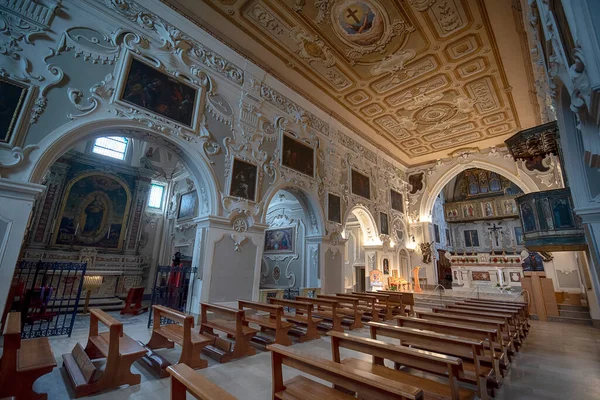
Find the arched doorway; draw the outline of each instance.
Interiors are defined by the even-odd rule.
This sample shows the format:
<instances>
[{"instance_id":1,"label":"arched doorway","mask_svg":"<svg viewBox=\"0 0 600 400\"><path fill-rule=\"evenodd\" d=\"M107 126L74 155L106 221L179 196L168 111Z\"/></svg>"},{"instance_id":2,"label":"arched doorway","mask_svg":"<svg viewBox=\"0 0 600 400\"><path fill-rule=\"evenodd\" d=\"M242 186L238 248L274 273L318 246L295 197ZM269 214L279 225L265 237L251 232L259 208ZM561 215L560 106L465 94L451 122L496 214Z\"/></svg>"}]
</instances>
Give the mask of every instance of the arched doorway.
<instances>
[{"instance_id":1,"label":"arched doorway","mask_svg":"<svg viewBox=\"0 0 600 400\"><path fill-rule=\"evenodd\" d=\"M376 268L376 252L374 249L381 247L382 243L379 237L377 227L370 211L366 208L362 206L356 206L349 210L345 218L343 236L347 240L345 245L343 278L345 291L362 291L366 290L370 287L369 280L369 273Z\"/></svg>"}]
</instances>

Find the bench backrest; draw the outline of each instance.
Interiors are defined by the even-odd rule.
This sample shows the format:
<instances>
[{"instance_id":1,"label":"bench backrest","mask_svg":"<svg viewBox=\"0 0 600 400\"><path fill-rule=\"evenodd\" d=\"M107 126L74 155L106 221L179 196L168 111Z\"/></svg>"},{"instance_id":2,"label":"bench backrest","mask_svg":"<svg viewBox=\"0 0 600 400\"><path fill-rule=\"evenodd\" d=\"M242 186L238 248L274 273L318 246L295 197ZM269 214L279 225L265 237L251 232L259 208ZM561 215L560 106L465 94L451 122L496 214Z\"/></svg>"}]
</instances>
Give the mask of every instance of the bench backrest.
<instances>
[{"instance_id":1,"label":"bench backrest","mask_svg":"<svg viewBox=\"0 0 600 400\"><path fill-rule=\"evenodd\" d=\"M506 304L517 305L527 307L529 303L523 302L512 301L502 300L480 299L474 298L466 298L465 301L474 302L479 302L495 304Z\"/></svg>"},{"instance_id":2,"label":"bench backrest","mask_svg":"<svg viewBox=\"0 0 600 400\"><path fill-rule=\"evenodd\" d=\"M160 305L153 305L153 330L160 329L161 323L161 317L167 318L183 325L183 339L184 343L191 342L191 331L194 327L194 317L173 309Z\"/></svg>"},{"instance_id":3,"label":"bench backrest","mask_svg":"<svg viewBox=\"0 0 600 400\"><path fill-rule=\"evenodd\" d=\"M439 352L463 358L474 360L483 354L483 342L480 340L476 340L465 338L455 337L433 332L423 331L416 329L399 327L375 322L366 323L370 328L372 338L377 340L377 335L398 339L402 342L406 342L431 351Z\"/></svg>"},{"instance_id":4,"label":"bench backrest","mask_svg":"<svg viewBox=\"0 0 600 400\"><path fill-rule=\"evenodd\" d=\"M331 331L326 334L331 337L332 351L333 362L341 362L340 353L340 348L345 348L373 356L373 364L384 365L384 360L387 359L405 366L441 375L451 374L450 376L458 377L462 368L462 361L460 358L418 349L401 346L396 346L379 340L355 336L344 333Z\"/></svg>"},{"instance_id":5,"label":"bench backrest","mask_svg":"<svg viewBox=\"0 0 600 400\"><path fill-rule=\"evenodd\" d=\"M236 334L240 337L242 336L244 317L244 311L224 306L201 302L201 324L208 323L208 317L207 315L208 311L212 312L218 315L224 316L236 321Z\"/></svg>"},{"instance_id":6,"label":"bench backrest","mask_svg":"<svg viewBox=\"0 0 600 400\"><path fill-rule=\"evenodd\" d=\"M482 311L483 310L472 310L456 308L438 307L432 307L432 311L435 313L458 314L463 315L488 319L491 320L503 321L508 323L511 318L500 314Z\"/></svg>"},{"instance_id":7,"label":"bench backrest","mask_svg":"<svg viewBox=\"0 0 600 400\"><path fill-rule=\"evenodd\" d=\"M10 370L12 372L16 370L17 362L17 351L21 346L21 313L12 311L8 313L4 328L4 342L3 347L4 351L0 360L0 373L6 373Z\"/></svg>"},{"instance_id":8,"label":"bench backrest","mask_svg":"<svg viewBox=\"0 0 600 400\"><path fill-rule=\"evenodd\" d=\"M506 331L507 329L506 322L481 318L472 317L464 315L448 314L444 314L438 313L417 311L416 314L418 318L423 318L427 320L440 321L446 323L446 322L490 329L495 329L499 332ZM502 344L502 335L498 335L499 340Z\"/></svg>"},{"instance_id":9,"label":"bench backrest","mask_svg":"<svg viewBox=\"0 0 600 400\"><path fill-rule=\"evenodd\" d=\"M109 329L109 354L119 354L119 338L123 336L123 327L122 323L100 309L92 308L90 311L90 320L89 337L94 337L98 336L98 324L101 323Z\"/></svg>"},{"instance_id":10,"label":"bench backrest","mask_svg":"<svg viewBox=\"0 0 600 400\"><path fill-rule=\"evenodd\" d=\"M284 311L283 306L279 305L268 304L255 302L250 301L238 300L238 309L242 310L246 308L264 312L269 312L270 316L275 318L278 325L282 322Z\"/></svg>"},{"instance_id":11,"label":"bench backrest","mask_svg":"<svg viewBox=\"0 0 600 400\"><path fill-rule=\"evenodd\" d=\"M452 309L471 310L478 311L482 311L486 313L492 313L501 315L507 317L511 318L520 313L516 310L500 309L492 309L486 306L477 306L465 304L455 303L457 304L447 304L446 307Z\"/></svg>"},{"instance_id":12,"label":"bench backrest","mask_svg":"<svg viewBox=\"0 0 600 400\"><path fill-rule=\"evenodd\" d=\"M298 296L297 295L296 299L302 301L308 302L314 305L320 306L329 307L331 308L333 313L336 313L338 305L338 301L333 300L329 299L319 298L314 298Z\"/></svg>"},{"instance_id":13,"label":"bench backrest","mask_svg":"<svg viewBox=\"0 0 600 400\"><path fill-rule=\"evenodd\" d=\"M356 309L359 304L359 300L357 299L350 298L338 296L328 295L324 295L318 294L318 298L328 299L333 300L338 302L338 304L346 306L352 306L350 307Z\"/></svg>"},{"instance_id":14,"label":"bench backrest","mask_svg":"<svg viewBox=\"0 0 600 400\"><path fill-rule=\"evenodd\" d=\"M302 301L289 300L285 299L269 298L268 301L271 304L282 306L295 309L300 311L305 314L312 314L313 304L308 302Z\"/></svg>"},{"instance_id":15,"label":"bench backrest","mask_svg":"<svg viewBox=\"0 0 600 400\"><path fill-rule=\"evenodd\" d=\"M171 376L171 383L172 387L171 396L171 400L186 400L186 391L192 394L196 399L203 400L236 400L236 398L185 364L178 364L167 367L167 370ZM182 385L186 390L178 390Z\"/></svg>"},{"instance_id":16,"label":"bench backrest","mask_svg":"<svg viewBox=\"0 0 600 400\"><path fill-rule=\"evenodd\" d=\"M336 295L337 297L346 298L351 298L358 299L360 303L364 303L370 306L373 304L377 303L377 298L369 296L359 295L353 294L337 293Z\"/></svg>"},{"instance_id":17,"label":"bench backrest","mask_svg":"<svg viewBox=\"0 0 600 400\"><path fill-rule=\"evenodd\" d=\"M295 349L276 344L267 346L267 350L271 351L272 360L273 386L273 395L285 389L283 380L282 365L286 365L300 371L331 383L358 394L358 398L365 399L422 399L423 393L420 389L395 381L374 375L363 371L359 371L344 365L325 359L306 355Z\"/></svg>"}]
</instances>

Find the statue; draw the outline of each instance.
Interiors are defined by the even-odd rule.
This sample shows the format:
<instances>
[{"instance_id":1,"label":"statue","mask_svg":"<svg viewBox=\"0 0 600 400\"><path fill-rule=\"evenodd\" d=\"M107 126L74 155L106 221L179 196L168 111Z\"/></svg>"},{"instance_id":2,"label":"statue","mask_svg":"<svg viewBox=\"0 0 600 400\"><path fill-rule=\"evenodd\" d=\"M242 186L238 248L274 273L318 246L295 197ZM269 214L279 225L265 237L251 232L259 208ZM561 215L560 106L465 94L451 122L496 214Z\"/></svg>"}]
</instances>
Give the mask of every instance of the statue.
<instances>
[{"instance_id":1,"label":"statue","mask_svg":"<svg viewBox=\"0 0 600 400\"><path fill-rule=\"evenodd\" d=\"M84 212L86 215L85 223L82 232L85 235L92 235L96 233L101 227L102 222L105 211L105 206L98 196L95 196L93 200L85 207Z\"/></svg>"},{"instance_id":2,"label":"statue","mask_svg":"<svg viewBox=\"0 0 600 400\"><path fill-rule=\"evenodd\" d=\"M432 246L434 242L430 242L432 243L422 243L419 245L422 253L422 259L423 263L427 264L431 263L432 259Z\"/></svg>"}]
</instances>

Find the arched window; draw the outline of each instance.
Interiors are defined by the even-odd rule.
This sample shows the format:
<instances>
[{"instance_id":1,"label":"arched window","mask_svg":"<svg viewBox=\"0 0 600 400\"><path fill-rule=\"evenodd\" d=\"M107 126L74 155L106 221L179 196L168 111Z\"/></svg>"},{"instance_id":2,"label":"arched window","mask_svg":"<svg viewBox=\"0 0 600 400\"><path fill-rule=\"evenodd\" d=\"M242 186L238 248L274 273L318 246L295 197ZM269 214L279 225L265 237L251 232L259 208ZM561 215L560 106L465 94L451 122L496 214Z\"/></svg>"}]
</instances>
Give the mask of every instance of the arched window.
<instances>
[{"instance_id":1,"label":"arched window","mask_svg":"<svg viewBox=\"0 0 600 400\"><path fill-rule=\"evenodd\" d=\"M101 137L96 139L95 140L92 148L92 152L98 154L120 160L124 160L126 154L128 143L128 139L124 137Z\"/></svg>"}]
</instances>

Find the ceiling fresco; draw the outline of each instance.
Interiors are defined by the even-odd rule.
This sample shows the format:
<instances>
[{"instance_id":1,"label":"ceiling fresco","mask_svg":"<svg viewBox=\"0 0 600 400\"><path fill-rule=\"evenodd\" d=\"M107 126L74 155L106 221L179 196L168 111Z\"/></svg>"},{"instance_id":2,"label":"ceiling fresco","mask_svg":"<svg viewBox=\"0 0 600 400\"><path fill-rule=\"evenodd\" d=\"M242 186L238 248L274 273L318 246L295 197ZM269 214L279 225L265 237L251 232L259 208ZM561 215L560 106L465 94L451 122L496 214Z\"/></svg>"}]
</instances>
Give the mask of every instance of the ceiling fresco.
<instances>
[{"instance_id":1,"label":"ceiling fresco","mask_svg":"<svg viewBox=\"0 0 600 400\"><path fill-rule=\"evenodd\" d=\"M534 110L528 91L526 65L521 57L522 49L520 43L513 43L512 48L521 64L507 66L513 69L514 82L509 82L496 39L503 32L495 32L496 27L517 31L509 0L504 1L506 15L494 16L488 1L480 0L161 0L199 24L208 27L211 32L291 87L351 126L359 133L373 142L373 136L379 136L375 142L381 147L388 148L410 165L410 160L439 157L460 148L487 140L486 145L499 144L520 129L535 125ZM244 44L246 40L251 40L269 50L263 56ZM303 79L286 79L285 67L295 70ZM207 16L217 14L235 28L225 27ZM309 92L303 85L304 78L319 90ZM281 68L269 62L269 56L285 62ZM500 18L500 24L493 24L489 18Z\"/></svg>"}]
</instances>

